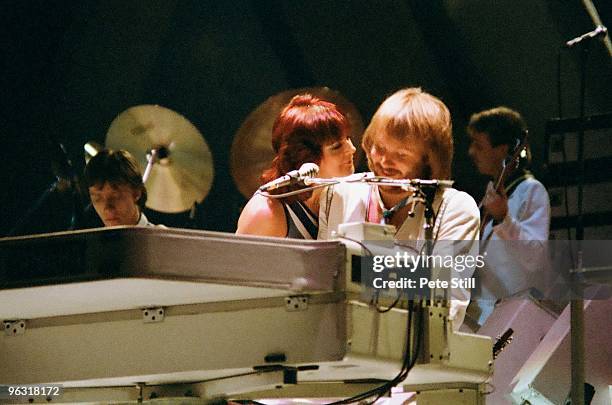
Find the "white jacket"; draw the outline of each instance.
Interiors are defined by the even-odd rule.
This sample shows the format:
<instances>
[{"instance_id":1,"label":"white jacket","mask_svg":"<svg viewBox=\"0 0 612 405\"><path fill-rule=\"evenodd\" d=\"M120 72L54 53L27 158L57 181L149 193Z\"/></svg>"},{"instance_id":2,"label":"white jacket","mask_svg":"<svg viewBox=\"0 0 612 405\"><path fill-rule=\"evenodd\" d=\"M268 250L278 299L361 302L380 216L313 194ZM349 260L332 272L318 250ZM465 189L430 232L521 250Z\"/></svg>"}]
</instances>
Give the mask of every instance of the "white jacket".
<instances>
[{"instance_id":1,"label":"white jacket","mask_svg":"<svg viewBox=\"0 0 612 405\"><path fill-rule=\"evenodd\" d=\"M455 255L464 254L477 255L480 220L480 214L474 199L466 193L450 188L438 192L434 200L435 221L433 234L435 241L445 240L450 241L468 241L462 246L460 251L455 251ZM361 183L342 183L329 188L326 193L322 193L321 204L319 215L319 239L329 239L333 231L337 231L339 223L366 221L369 202L371 198L380 200L377 188ZM396 233L395 238L396 242L400 244L404 241L425 241L423 205L419 203L413 218L408 217ZM465 289L452 289L451 298L450 318L454 320L454 329L458 329L462 322L465 315L465 311L470 299L470 291ZM474 268L463 271L461 277L469 277L473 272ZM434 243L434 255L438 253Z\"/></svg>"}]
</instances>

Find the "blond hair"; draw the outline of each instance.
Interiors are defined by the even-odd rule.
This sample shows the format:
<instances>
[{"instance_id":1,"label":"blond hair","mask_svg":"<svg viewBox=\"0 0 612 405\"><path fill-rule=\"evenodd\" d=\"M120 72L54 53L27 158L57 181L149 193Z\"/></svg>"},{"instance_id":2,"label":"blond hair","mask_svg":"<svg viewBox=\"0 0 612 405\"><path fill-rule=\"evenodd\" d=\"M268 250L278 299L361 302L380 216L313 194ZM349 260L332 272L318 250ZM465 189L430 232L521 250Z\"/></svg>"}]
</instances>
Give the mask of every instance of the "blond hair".
<instances>
[{"instance_id":1,"label":"blond hair","mask_svg":"<svg viewBox=\"0 0 612 405\"><path fill-rule=\"evenodd\" d=\"M370 163L370 153L374 136L384 134L408 144L419 143L423 146L426 154L425 159L427 173L423 173L423 178L450 179L453 154L452 124L449 110L441 100L423 91L419 88L407 88L398 91L386 99L379 107L365 131L362 146Z\"/></svg>"}]
</instances>

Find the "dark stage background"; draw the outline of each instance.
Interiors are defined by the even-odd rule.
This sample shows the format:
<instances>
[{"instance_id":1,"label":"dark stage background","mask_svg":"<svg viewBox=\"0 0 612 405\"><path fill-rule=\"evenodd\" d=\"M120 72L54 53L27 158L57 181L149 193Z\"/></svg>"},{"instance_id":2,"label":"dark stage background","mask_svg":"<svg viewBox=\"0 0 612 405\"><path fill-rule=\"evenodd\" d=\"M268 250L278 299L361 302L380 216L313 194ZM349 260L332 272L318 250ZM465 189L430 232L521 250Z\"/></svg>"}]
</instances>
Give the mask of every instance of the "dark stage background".
<instances>
[{"instance_id":1,"label":"dark stage background","mask_svg":"<svg viewBox=\"0 0 612 405\"><path fill-rule=\"evenodd\" d=\"M393 1L213 1L199 0L97 1L4 1L0 3L0 25L2 49L0 152L2 184L0 236L8 234L54 179L51 169L51 154L45 140L48 134L62 142L79 171L83 166L83 144L91 139L103 143L111 122L121 111L138 104L159 104L183 114L200 130L213 152L215 175L212 190L198 211L196 228L232 232L245 199L239 194L230 174L229 155L233 137L247 115L267 98L283 90L308 86L329 86L356 104L366 124L381 101L398 88L417 85L445 100L453 113L456 150L453 170L457 186L479 198L484 184L467 157L466 120L477 110L503 104L522 111L530 127L536 173L548 184L559 181L544 170L544 123L558 114L556 68L559 45L594 28L580 1L549 0ZM612 62L602 43L593 43L588 61L586 114L612 112ZM562 112L566 117L578 115L579 54L577 50L562 52ZM66 229L70 205L62 195L49 198L34 215L27 232L39 232ZM612 25L612 2L605 0L594 1L605 24Z\"/></svg>"}]
</instances>

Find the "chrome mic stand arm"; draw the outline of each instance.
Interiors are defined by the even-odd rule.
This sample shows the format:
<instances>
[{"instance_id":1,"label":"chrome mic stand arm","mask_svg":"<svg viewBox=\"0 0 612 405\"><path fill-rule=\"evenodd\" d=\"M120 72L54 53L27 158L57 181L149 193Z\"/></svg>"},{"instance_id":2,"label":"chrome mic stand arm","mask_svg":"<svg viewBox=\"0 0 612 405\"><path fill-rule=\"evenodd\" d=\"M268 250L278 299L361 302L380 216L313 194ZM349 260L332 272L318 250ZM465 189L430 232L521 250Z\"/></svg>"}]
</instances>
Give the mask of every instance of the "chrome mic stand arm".
<instances>
[{"instance_id":1,"label":"chrome mic stand arm","mask_svg":"<svg viewBox=\"0 0 612 405\"><path fill-rule=\"evenodd\" d=\"M354 183L363 182L367 179L371 178L369 173L357 173L349 176L334 178L322 178L305 176L302 180L306 187L296 190L288 192L276 194L271 194L266 191L258 190L254 193L270 198L279 199L315 190L321 188L331 186L342 183Z\"/></svg>"}]
</instances>

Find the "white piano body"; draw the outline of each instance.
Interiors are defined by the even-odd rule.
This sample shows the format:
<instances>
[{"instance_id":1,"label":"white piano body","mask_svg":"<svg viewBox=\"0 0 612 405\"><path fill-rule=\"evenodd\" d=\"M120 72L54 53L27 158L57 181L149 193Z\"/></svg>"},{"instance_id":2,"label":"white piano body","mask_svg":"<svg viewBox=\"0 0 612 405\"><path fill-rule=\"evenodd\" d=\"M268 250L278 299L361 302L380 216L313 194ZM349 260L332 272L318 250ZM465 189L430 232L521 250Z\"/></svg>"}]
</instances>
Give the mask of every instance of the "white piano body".
<instances>
[{"instance_id":1,"label":"white piano body","mask_svg":"<svg viewBox=\"0 0 612 405\"><path fill-rule=\"evenodd\" d=\"M176 397L204 402L217 398L307 397L345 397L379 385L397 375L403 357L408 311L397 308L381 315L346 291L346 247L338 241L312 241L238 236L223 233L172 229L121 227L0 239L0 316L5 330L0 339L0 384L32 384L59 383L65 387L64 395L53 402L90 401L132 401ZM483 391L492 371L490 338L452 332L440 309L432 308L423 341L428 356L421 359L401 385L422 392L423 403L428 403L428 396L446 390L448 399L460 395L466 403L483 404ZM45 403L45 398L32 398Z\"/></svg>"}]
</instances>

